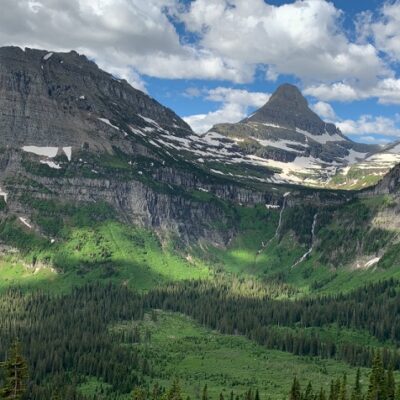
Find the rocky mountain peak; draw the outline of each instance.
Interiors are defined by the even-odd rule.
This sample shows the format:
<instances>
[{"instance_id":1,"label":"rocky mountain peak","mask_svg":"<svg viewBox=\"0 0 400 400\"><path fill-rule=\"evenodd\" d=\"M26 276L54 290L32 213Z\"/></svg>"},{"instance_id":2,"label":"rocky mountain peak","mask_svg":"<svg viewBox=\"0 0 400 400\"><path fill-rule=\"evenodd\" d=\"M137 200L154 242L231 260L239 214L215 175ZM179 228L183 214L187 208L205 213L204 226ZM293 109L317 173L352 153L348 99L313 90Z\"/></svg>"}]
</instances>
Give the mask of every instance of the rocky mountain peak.
<instances>
[{"instance_id":1,"label":"rocky mountain peak","mask_svg":"<svg viewBox=\"0 0 400 400\"><path fill-rule=\"evenodd\" d=\"M286 83L278 87L269 100L268 105L270 108L277 107L284 105L290 105L293 111L303 112L307 111L308 107L308 103L307 101L298 88L294 85Z\"/></svg>"},{"instance_id":2,"label":"rocky mountain peak","mask_svg":"<svg viewBox=\"0 0 400 400\"><path fill-rule=\"evenodd\" d=\"M266 104L249 117L242 122L256 122L266 124L275 125L281 127L295 130L297 128L311 133L315 135L321 135L326 133L331 134L340 134L339 130L332 124L326 123L316 114L309 108L307 100L296 86L287 83L278 87Z\"/></svg>"},{"instance_id":3,"label":"rocky mountain peak","mask_svg":"<svg viewBox=\"0 0 400 400\"><path fill-rule=\"evenodd\" d=\"M183 135L192 133L189 126L171 110L163 106L143 92L132 87L127 81L117 78L101 69L92 61L74 51L62 53L27 48L23 50L18 47L1 47L0 52L0 108L2 112L0 119L2 134L0 138L0 146L14 146L19 148L26 145L47 146L71 146L79 148L84 144L89 144L92 149L100 150L109 149L115 145L124 147L122 132L121 145L111 142L117 131L112 125L125 131L131 126L144 127L155 122L165 128L180 129Z\"/></svg>"}]
</instances>

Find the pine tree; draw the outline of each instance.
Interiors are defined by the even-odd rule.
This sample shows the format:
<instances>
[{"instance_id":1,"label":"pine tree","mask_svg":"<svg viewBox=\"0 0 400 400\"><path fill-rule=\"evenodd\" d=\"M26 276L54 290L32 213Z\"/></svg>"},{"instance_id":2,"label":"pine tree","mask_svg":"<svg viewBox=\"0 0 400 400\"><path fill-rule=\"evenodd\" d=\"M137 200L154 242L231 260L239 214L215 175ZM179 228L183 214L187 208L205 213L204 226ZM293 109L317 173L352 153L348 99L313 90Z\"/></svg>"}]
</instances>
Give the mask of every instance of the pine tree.
<instances>
[{"instance_id":1,"label":"pine tree","mask_svg":"<svg viewBox=\"0 0 400 400\"><path fill-rule=\"evenodd\" d=\"M158 384L159 383L155 383L152 390L151 396L151 400L158 400L161 396L161 389Z\"/></svg>"},{"instance_id":2,"label":"pine tree","mask_svg":"<svg viewBox=\"0 0 400 400\"><path fill-rule=\"evenodd\" d=\"M367 400L386 400L385 376L383 364L380 353L381 352L377 351L374 358L372 369L370 376L368 391L367 396Z\"/></svg>"},{"instance_id":3,"label":"pine tree","mask_svg":"<svg viewBox=\"0 0 400 400\"><path fill-rule=\"evenodd\" d=\"M386 384L385 382L386 390L386 396L387 400L395 400L395 382L393 373L393 369L394 368L390 367L387 372L386 379Z\"/></svg>"},{"instance_id":4,"label":"pine tree","mask_svg":"<svg viewBox=\"0 0 400 400\"><path fill-rule=\"evenodd\" d=\"M289 399L290 400L301 400L301 390L299 382L296 376L294 378L290 392Z\"/></svg>"},{"instance_id":5,"label":"pine tree","mask_svg":"<svg viewBox=\"0 0 400 400\"><path fill-rule=\"evenodd\" d=\"M172 384L172 385L167 394L167 400L182 400L182 396L180 384L178 379L175 379Z\"/></svg>"},{"instance_id":6,"label":"pine tree","mask_svg":"<svg viewBox=\"0 0 400 400\"><path fill-rule=\"evenodd\" d=\"M347 377L345 373L344 375L340 386L339 399L340 400L347 400Z\"/></svg>"},{"instance_id":7,"label":"pine tree","mask_svg":"<svg viewBox=\"0 0 400 400\"><path fill-rule=\"evenodd\" d=\"M313 390L312 386L311 381L310 381L307 386L305 393L304 392L303 400L313 400Z\"/></svg>"},{"instance_id":8,"label":"pine tree","mask_svg":"<svg viewBox=\"0 0 400 400\"><path fill-rule=\"evenodd\" d=\"M358 368L357 370L355 382L352 392L351 396L351 400L362 400L363 394L362 396L362 391L360 377L360 369Z\"/></svg>"},{"instance_id":9,"label":"pine tree","mask_svg":"<svg viewBox=\"0 0 400 400\"><path fill-rule=\"evenodd\" d=\"M133 400L146 400L146 394L143 388L139 387L136 387L133 392L132 397Z\"/></svg>"},{"instance_id":10,"label":"pine tree","mask_svg":"<svg viewBox=\"0 0 400 400\"><path fill-rule=\"evenodd\" d=\"M400 385L398 385L395 396L395 400L400 400Z\"/></svg>"},{"instance_id":11,"label":"pine tree","mask_svg":"<svg viewBox=\"0 0 400 400\"><path fill-rule=\"evenodd\" d=\"M207 385L206 383L203 389L202 398L202 400L208 400L208 392Z\"/></svg>"},{"instance_id":12,"label":"pine tree","mask_svg":"<svg viewBox=\"0 0 400 400\"><path fill-rule=\"evenodd\" d=\"M15 400L22 399L23 395L27 392L28 368L27 364L21 353L21 346L19 342L15 340L9 351L9 355L5 362L1 363L3 368L5 377L4 382L4 386L1 388L0 393L2 399L11 399Z\"/></svg>"},{"instance_id":13,"label":"pine tree","mask_svg":"<svg viewBox=\"0 0 400 400\"><path fill-rule=\"evenodd\" d=\"M320 391L318 395L318 400L326 400L326 395L324 389L321 387Z\"/></svg>"},{"instance_id":14,"label":"pine tree","mask_svg":"<svg viewBox=\"0 0 400 400\"><path fill-rule=\"evenodd\" d=\"M250 389L246 392L245 396L245 400L253 400L253 397L252 390Z\"/></svg>"}]
</instances>

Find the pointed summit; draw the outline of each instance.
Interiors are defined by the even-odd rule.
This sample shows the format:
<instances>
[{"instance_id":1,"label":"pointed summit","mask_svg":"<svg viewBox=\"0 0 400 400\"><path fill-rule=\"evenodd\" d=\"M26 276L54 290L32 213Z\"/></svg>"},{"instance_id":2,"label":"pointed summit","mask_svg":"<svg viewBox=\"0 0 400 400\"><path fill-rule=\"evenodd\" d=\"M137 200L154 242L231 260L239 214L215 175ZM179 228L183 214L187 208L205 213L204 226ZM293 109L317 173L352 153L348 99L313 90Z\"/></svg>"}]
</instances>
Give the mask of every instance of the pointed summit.
<instances>
[{"instance_id":1,"label":"pointed summit","mask_svg":"<svg viewBox=\"0 0 400 400\"><path fill-rule=\"evenodd\" d=\"M310 132L315 135L321 135L327 132L331 134L338 133L337 128L332 124L327 124L316 114L309 108L307 100L296 86L287 83L278 87L276 91L273 93L268 102L251 116L242 122L255 122L279 126L285 128L296 130L295 128Z\"/></svg>"}]
</instances>

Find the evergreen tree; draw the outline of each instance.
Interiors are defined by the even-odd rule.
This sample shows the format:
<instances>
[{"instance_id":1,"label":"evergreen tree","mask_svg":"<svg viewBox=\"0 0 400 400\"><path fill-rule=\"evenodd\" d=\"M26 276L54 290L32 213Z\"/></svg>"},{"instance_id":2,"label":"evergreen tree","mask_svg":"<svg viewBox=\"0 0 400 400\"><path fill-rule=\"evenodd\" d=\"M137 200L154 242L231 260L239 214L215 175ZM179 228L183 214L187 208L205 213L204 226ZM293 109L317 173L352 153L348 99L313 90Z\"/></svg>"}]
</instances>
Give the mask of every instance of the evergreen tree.
<instances>
[{"instance_id":1,"label":"evergreen tree","mask_svg":"<svg viewBox=\"0 0 400 400\"><path fill-rule=\"evenodd\" d=\"M397 388L395 396L395 400L400 400L400 383Z\"/></svg>"},{"instance_id":2,"label":"evergreen tree","mask_svg":"<svg viewBox=\"0 0 400 400\"><path fill-rule=\"evenodd\" d=\"M208 400L208 390L207 385L206 383L203 389L202 396L202 400Z\"/></svg>"},{"instance_id":3,"label":"evergreen tree","mask_svg":"<svg viewBox=\"0 0 400 400\"><path fill-rule=\"evenodd\" d=\"M313 390L311 381L310 381L307 386L306 390L303 397L303 400L313 400Z\"/></svg>"},{"instance_id":4,"label":"evergreen tree","mask_svg":"<svg viewBox=\"0 0 400 400\"><path fill-rule=\"evenodd\" d=\"M161 396L161 389L157 382L155 383L152 390L151 396L151 400L158 400Z\"/></svg>"},{"instance_id":5,"label":"evergreen tree","mask_svg":"<svg viewBox=\"0 0 400 400\"><path fill-rule=\"evenodd\" d=\"M355 382L352 392L351 396L351 400L362 400L363 397L362 392L360 377L360 369L358 368L357 370Z\"/></svg>"},{"instance_id":6,"label":"evergreen tree","mask_svg":"<svg viewBox=\"0 0 400 400\"><path fill-rule=\"evenodd\" d=\"M386 400L385 374L382 359L379 351L377 351L375 355L373 363L372 370L370 374L369 384L367 396L367 400Z\"/></svg>"},{"instance_id":7,"label":"evergreen tree","mask_svg":"<svg viewBox=\"0 0 400 400\"><path fill-rule=\"evenodd\" d=\"M395 400L395 382L393 372L393 368L391 367L389 367L386 377L386 385L385 383L386 389L386 396L387 400Z\"/></svg>"},{"instance_id":8,"label":"evergreen tree","mask_svg":"<svg viewBox=\"0 0 400 400\"><path fill-rule=\"evenodd\" d=\"M290 392L289 399L290 400L301 400L301 389L300 384L296 376L294 378Z\"/></svg>"},{"instance_id":9,"label":"evergreen tree","mask_svg":"<svg viewBox=\"0 0 400 400\"><path fill-rule=\"evenodd\" d=\"M321 386L321 388L318 395L318 400L326 400L326 395L324 390Z\"/></svg>"},{"instance_id":10,"label":"evergreen tree","mask_svg":"<svg viewBox=\"0 0 400 400\"><path fill-rule=\"evenodd\" d=\"M133 400L146 400L147 397L144 389L140 387L136 387L133 392L132 397Z\"/></svg>"},{"instance_id":11,"label":"evergreen tree","mask_svg":"<svg viewBox=\"0 0 400 400\"><path fill-rule=\"evenodd\" d=\"M246 392L245 396L245 400L253 400L253 397L252 390L250 389Z\"/></svg>"},{"instance_id":12,"label":"evergreen tree","mask_svg":"<svg viewBox=\"0 0 400 400\"><path fill-rule=\"evenodd\" d=\"M23 396L27 391L28 369L26 361L22 355L20 343L15 340L9 351L8 357L4 363L1 364L4 371L4 384L0 391L1 399L11 399L15 400L22 399Z\"/></svg>"},{"instance_id":13,"label":"evergreen tree","mask_svg":"<svg viewBox=\"0 0 400 400\"><path fill-rule=\"evenodd\" d=\"M172 385L167 394L167 400L182 400L182 396L180 384L178 379L175 379Z\"/></svg>"},{"instance_id":14,"label":"evergreen tree","mask_svg":"<svg viewBox=\"0 0 400 400\"><path fill-rule=\"evenodd\" d=\"M347 377L345 373L342 380L342 381L340 385L339 400L347 400Z\"/></svg>"}]
</instances>

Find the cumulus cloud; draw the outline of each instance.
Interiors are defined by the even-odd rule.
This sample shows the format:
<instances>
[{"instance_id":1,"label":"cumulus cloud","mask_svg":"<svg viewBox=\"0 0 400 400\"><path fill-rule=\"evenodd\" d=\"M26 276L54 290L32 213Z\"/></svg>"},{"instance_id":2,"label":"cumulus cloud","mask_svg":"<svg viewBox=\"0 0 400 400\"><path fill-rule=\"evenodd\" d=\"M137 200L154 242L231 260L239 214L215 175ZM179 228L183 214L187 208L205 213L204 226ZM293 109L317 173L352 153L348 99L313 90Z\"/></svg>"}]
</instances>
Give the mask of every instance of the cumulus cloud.
<instances>
[{"instance_id":1,"label":"cumulus cloud","mask_svg":"<svg viewBox=\"0 0 400 400\"><path fill-rule=\"evenodd\" d=\"M400 1L397 0L393 2L388 1L384 3L376 19L370 11L362 14L361 18L363 38L373 37L372 38L377 48L386 53L394 60L400 61Z\"/></svg>"},{"instance_id":2,"label":"cumulus cloud","mask_svg":"<svg viewBox=\"0 0 400 400\"><path fill-rule=\"evenodd\" d=\"M400 136L400 127L398 127L397 123L399 119L399 114L393 119L381 116L363 115L357 120L352 120L350 119L337 122L337 125L341 130L344 134L351 135L361 135L365 138L372 134L376 135L391 136Z\"/></svg>"},{"instance_id":3,"label":"cumulus cloud","mask_svg":"<svg viewBox=\"0 0 400 400\"><path fill-rule=\"evenodd\" d=\"M267 4L262 0L196 0L187 5L181 0L2 0L2 7L8 11L0 15L0 45L11 44L45 48L49 50L67 50L74 49L96 59L100 66L109 70L118 71L121 75L140 86L139 73L160 78L187 79L191 78L228 80L235 82L249 82L260 65L264 66L267 79L274 80L281 74L292 74L308 82L329 83L333 81L360 82L375 82L378 76L393 77L373 45L351 41L340 26L342 14L332 3L324 0L300 0L278 6ZM173 21L182 22L187 30L196 33L188 40L177 32Z\"/></svg>"},{"instance_id":4,"label":"cumulus cloud","mask_svg":"<svg viewBox=\"0 0 400 400\"><path fill-rule=\"evenodd\" d=\"M268 75L272 80L278 74L292 74L304 80L313 80L326 81L345 80L361 82L375 81L379 75L391 75L374 46L369 43L357 43L349 41L340 25L342 13L332 3L322 0L298 0L292 3L279 6L270 5L261 0L242 1L238 0L196 0L191 2L186 11L178 15L188 29L200 35L200 44L223 58L235 60L243 66L264 64L271 66Z\"/></svg>"},{"instance_id":5,"label":"cumulus cloud","mask_svg":"<svg viewBox=\"0 0 400 400\"><path fill-rule=\"evenodd\" d=\"M239 82L251 79L252 71L248 68L237 67L236 62L216 56L207 49L181 43L181 39L169 17L168 10L177 8L178 0L69 0L2 0L2 6L8 13L0 13L0 45L16 45L22 47L36 47L58 51L68 51L73 49L95 59L100 66L121 76L142 87L138 73L161 78L178 78L226 79Z\"/></svg>"},{"instance_id":6,"label":"cumulus cloud","mask_svg":"<svg viewBox=\"0 0 400 400\"><path fill-rule=\"evenodd\" d=\"M363 88L340 82L329 84L322 84L312 85L305 88L303 92L307 95L310 95L324 101L341 101L348 102L370 98L377 98L380 104L400 104L400 79L387 78L378 81L373 85Z\"/></svg>"},{"instance_id":7,"label":"cumulus cloud","mask_svg":"<svg viewBox=\"0 0 400 400\"><path fill-rule=\"evenodd\" d=\"M246 117L250 107L259 108L267 102L271 94L269 94L258 92L250 92L245 90L222 87L217 88L206 91L205 98L210 101L221 103L223 105L217 110L204 114L200 114L184 117L184 119L192 128L196 133L203 133L209 130L214 124L225 122L232 123L237 122ZM194 92L192 88L191 92Z\"/></svg>"},{"instance_id":8,"label":"cumulus cloud","mask_svg":"<svg viewBox=\"0 0 400 400\"><path fill-rule=\"evenodd\" d=\"M320 101L316 103L311 105L312 110L320 116L321 118L326 120L330 122L336 120L337 118L336 114L334 110L330 104L322 101Z\"/></svg>"}]
</instances>

